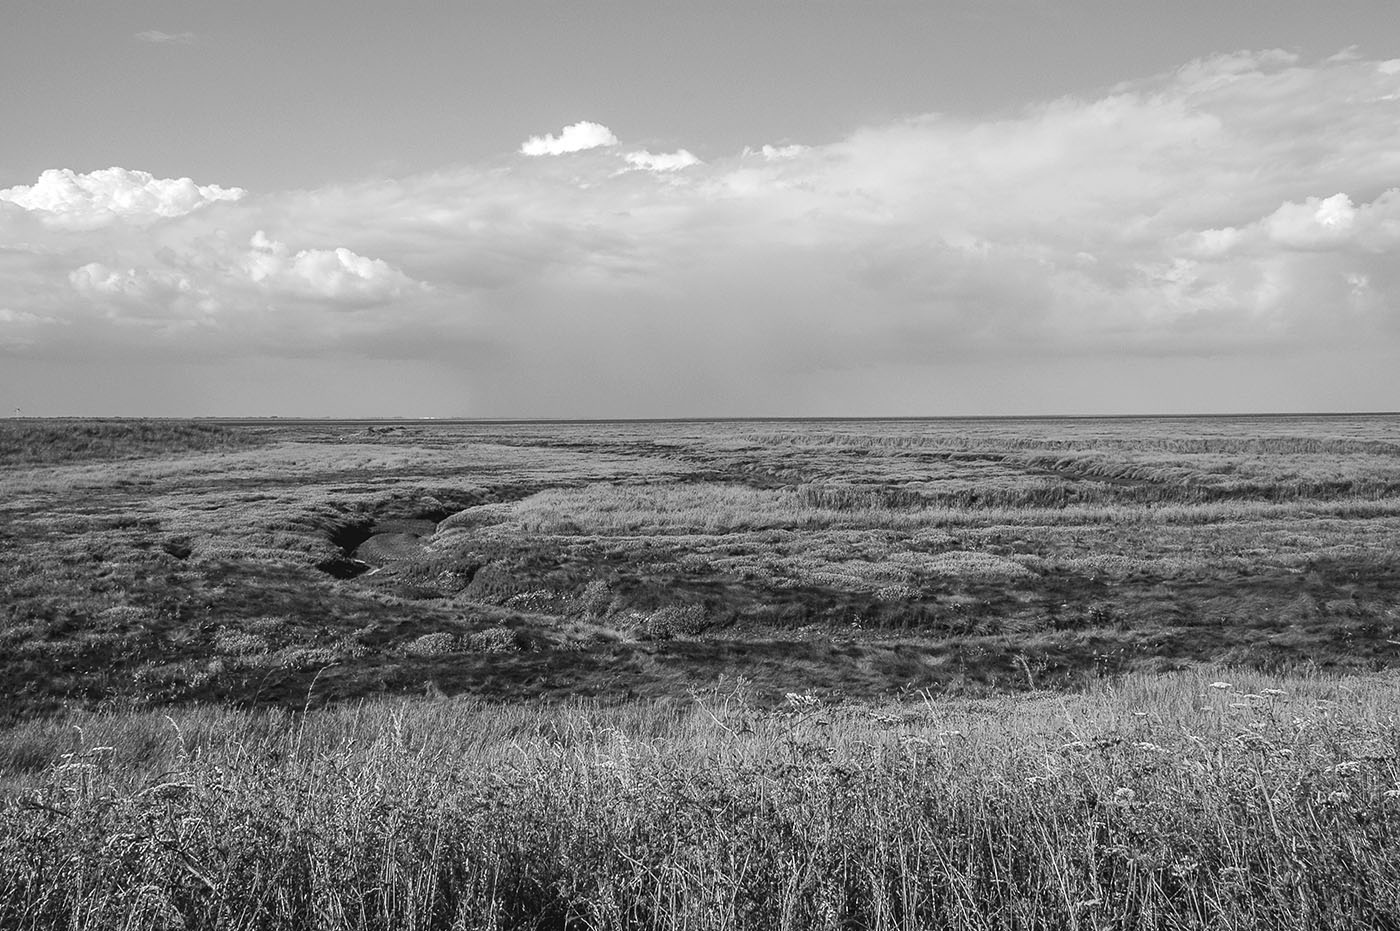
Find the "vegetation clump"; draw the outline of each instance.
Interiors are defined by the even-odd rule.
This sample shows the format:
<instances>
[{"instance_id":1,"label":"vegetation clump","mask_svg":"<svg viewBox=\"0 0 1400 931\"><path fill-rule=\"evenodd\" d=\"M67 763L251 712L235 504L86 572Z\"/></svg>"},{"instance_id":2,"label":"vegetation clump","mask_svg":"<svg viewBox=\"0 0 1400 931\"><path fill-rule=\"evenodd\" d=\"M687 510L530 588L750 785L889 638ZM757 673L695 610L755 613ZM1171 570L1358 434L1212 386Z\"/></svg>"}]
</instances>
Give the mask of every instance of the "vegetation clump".
<instances>
[{"instance_id":1,"label":"vegetation clump","mask_svg":"<svg viewBox=\"0 0 1400 931\"><path fill-rule=\"evenodd\" d=\"M467 650L477 653L494 654L511 653L519 651L521 644L517 633L509 628L497 626L470 633L463 638L463 644Z\"/></svg>"},{"instance_id":2,"label":"vegetation clump","mask_svg":"<svg viewBox=\"0 0 1400 931\"><path fill-rule=\"evenodd\" d=\"M266 638L260 635L245 631L227 631L219 634L215 639L214 646L216 653L226 655L243 656L255 654L264 654L269 651L270 645Z\"/></svg>"},{"instance_id":3,"label":"vegetation clump","mask_svg":"<svg viewBox=\"0 0 1400 931\"><path fill-rule=\"evenodd\" d=\"M450 632L440 631L422 635L408 644L405 649L413 655L426 657L439 656L457 651L459 647L459 638Z\"/></svg>"},{"instance_id":4,"label":"vegetation clump","mask_svg":"<svg viewBox=\"0 0 1400 931\"><path fill-rule=\"evenodd\" d=\"M704 608L699 605L676 606L669 605L651 612L640 624L638 630L639 635L646 639L657 640L666 640L678 636L695 636L704 632L708 625L708 620Z\"/></svg>"}]
</instances>

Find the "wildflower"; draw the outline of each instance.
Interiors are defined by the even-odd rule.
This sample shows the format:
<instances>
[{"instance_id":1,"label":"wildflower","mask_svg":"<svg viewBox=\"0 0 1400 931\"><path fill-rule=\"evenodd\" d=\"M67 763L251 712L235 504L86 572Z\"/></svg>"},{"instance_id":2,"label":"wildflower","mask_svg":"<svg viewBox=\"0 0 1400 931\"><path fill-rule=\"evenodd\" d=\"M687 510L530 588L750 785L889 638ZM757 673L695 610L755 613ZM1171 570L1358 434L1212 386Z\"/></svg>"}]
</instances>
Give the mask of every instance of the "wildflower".
<instances>
[{"instance_id":1,"label":"wildflower","mask_svg":"<svg viewBox=\"0 0 1400 931\"><path fill-rule=\"evenodd\" d=\"M820 703L820 699L809 693L800 693L790 692L785 694L785 699L790 708L794 710L801 711L810 710L816 708Z\"/></svg>"},{"instance_id":2,"label":"wildflower","mask_svg":"<svg viewBox=\"0 0 1400 931\"><path fill-rule=\"evenodd\" d=\"M1213 689L1223 690L1227 690L1233 687L1231 683L1220 681L1213 682L1208 686Z\"/></svg>"},{"instance_id":3,"label":"wildflower","mask_svg":"<svg viewBox=\"0 0 1400 931\"><path fill-rule=\"evenodd\" d=\"M1261 693L1266 696L1274 697L1286 694L1283 690L1272 688L1266 688L1261 690Z\"/></svg>"},{"instance_id":4,"label":"wildflower","mask_svg":"<svg viewBox=\"0 0 1400 931\"><path fill-rule=\"evenodd\" d=\"M1365 767L1365 762L1358 760L1349 760L1340 762L1329 768L1329 772L1335 773L1341 775L1349 774Z\"/></svg>"},{"instance_id":5,"label":"wildflower","mask_svg":"<svg viewBox=\"0 0 1400 931\"><path fill-rule=\"evenodd\" d=\"M1114 791L1113 798L1113 803L1124 806L1130 806L1136 801L1137 793L1133 789L1126 787L1119 787Z\"/></svg>"},{"instance_id":6,"label":"wildflower","mask_svg":"<svg viewBox=\"0 0 1400 931\"><path fill-rule=\"evenodd\" d=\"M1184 856L1171 865L1171 873L1180 880L1199 870L1200 862L1193 858Z\"/></svg>"}]
</instances>

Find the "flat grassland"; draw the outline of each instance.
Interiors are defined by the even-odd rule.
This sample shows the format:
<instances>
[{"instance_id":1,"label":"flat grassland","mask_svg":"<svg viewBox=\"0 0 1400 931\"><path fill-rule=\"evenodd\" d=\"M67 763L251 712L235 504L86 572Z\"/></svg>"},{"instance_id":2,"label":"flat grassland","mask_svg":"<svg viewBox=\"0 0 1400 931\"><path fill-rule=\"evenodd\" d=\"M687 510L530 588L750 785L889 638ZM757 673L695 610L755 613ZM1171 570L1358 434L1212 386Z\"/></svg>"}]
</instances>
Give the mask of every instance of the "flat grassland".
<instances>
[{"instance_id":1,"label":"flat grassland","mask_svg":"<svg viewBox=\"0 0 1400 931\"><path fill-rule=\"evenodd\" d=\"M1400 416L1337 417L593 423L10 421L0 431L0 928L1073 928L1400 927L1400 679Z\"/></svg>"}]
</instances>

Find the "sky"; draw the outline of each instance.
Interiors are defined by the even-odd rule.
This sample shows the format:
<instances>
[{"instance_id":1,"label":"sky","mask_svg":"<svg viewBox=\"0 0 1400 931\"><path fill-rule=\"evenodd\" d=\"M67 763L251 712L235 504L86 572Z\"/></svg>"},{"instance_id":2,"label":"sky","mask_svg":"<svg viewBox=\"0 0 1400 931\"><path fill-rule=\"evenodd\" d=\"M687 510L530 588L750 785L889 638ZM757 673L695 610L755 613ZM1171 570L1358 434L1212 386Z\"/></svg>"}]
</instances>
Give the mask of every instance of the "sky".
<instances>
[{"instance_id":1,"label":"sky","mask_svg":"<svg viewBox=\"0 0 1400 931\"><path fill-rule=\"evenodd\" d=\"M1215 0L775 0L399 3L315 0L11 0L0 15L0 375L0 409L38 416L641 417L1015 415L1399 410L1400 387L1400 20L1391 1Z\"/></svg>"}]
</instances>

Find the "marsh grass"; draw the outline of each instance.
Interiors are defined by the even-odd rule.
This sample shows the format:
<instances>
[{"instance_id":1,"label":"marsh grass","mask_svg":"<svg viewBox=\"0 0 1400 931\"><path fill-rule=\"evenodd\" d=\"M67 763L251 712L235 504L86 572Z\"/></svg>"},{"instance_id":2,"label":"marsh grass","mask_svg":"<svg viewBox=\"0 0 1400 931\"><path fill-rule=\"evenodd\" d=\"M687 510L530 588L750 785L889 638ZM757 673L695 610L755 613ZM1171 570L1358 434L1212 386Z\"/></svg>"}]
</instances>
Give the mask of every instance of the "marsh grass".
<instances>
[{"instance_id":1,"label":"marsh grass","mask_svg":"<svg viewBox=\"0 0 1400 931\"><path fill-rule=\"evenodd\" d=\"M1109 681L1084 693L966 701L924 695L882 704L831 704L801 693L769 708L752 703L741 687L698 694L686 702L612 705L506 706L454 701L361 704L299 714L202 708L171 713L81 714L18 725L0 735L9 783L0 805L0 926L16 929L371 929L546 928L809 929L1389 928L1400 919L1400 863L1392 856L1400 827L1399 689L1393 676L1266 678L1236 670Z\"/></svg>"},{"instance_id":2,"label":"marsh grass","mask_svg":"<svg viewBox=\"0 0 1400 931\"><path fill-rule=\"evenodd\" d=\"M506 531L517 529L532 533L570 535L603 534L723 534L759 530L916 530L933 527L1023 526L1036 527L1116 525L1204 525L1250 521L1267 522L1400 517L1400 501L1393 497L1331 501L1303 497L1293 500L1092 503L1070 500L1058 492L1039 502L1016 497L1017 503L1002 503L995 489L969 490L959 494L966 499L978 495L978 501L963 504L910 502L891 504L881 492L805 485L789 489L757 489L736 485L696 483L683 485L627 486L599 483L583 488L548 489L511 505L500 505L474 518L461 518L461 525L475 530L487 522Z\"/></svg>"},{"instance_id":3,"label":"marsh grass","mask_svg":"<svg viewBox=\"0 0 1400 931\"><path fill-rule=\"evenodd\" d=\"M105 460L142 457L180 452L242 449L260 444L264 440L258 434L245 430L236 430L214 424L185 421L148 420L0 420L0 466L52 464L91 460Z\"/></svg>"},{"instance_id":4,"label":"marsh grass","mask_svg":"<svg viewBox=\"0 0 1400 931\"><path fill-rule=\"evenodd\" d=\"M1394 417L1023 422L360 426L302 424L250 430L180 423L17 423L0 428L0 763L0 929L119 929L832 928L869 929L1400 928L1400 682L1392 674L1263 676L1257 669L1387 669L1400 639L1400 453ZM323 569L382 526L440 520L420 552L353 579Z\"/></svg>"},{"instance_id":5,"label":"marsh grass","mask_svg":"<svg viewBox=\"0 0 1400 931\"><path fill-rule=\"evenodd\" d=\"M4 428L49 452L0 467L0 718L77 705L222 701L299 705L313 676L335 700L429 687L499 697L541 694L678 694L719 674L744 675L773 691L820 689L867 696L902 687L1024 688L1014 657L1027 656L1045 684L1068 685L1111 671L1176 668L1213 659L1277 670L1309 661L1335 669L1380 669L1395 663L1400 526L1395 417L1354 418L1024 422L522 425L287 425L246 428L165 422L80 422L13 422ZM373 573L351 555L372 533L402 521L439 521L419 551L389 554Z\"/></svg>"}]
</instances>

